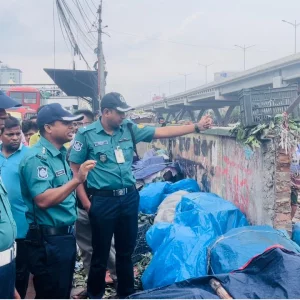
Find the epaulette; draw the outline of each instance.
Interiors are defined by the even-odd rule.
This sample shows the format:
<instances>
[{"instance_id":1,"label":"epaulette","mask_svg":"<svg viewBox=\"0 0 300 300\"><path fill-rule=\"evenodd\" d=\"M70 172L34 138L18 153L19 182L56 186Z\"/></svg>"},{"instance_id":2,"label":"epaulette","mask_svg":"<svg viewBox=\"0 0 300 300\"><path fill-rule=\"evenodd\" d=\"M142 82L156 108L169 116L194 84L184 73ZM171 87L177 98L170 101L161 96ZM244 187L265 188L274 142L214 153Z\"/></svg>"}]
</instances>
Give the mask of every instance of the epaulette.
<instances>
[{"instance_id":1,"label":"epaulette","mask_svg":"<svg viewBox=\"0 0 300 300\"><path fill-rule=\"evenodd\" d=\"M44 147L43 147L41 152L36 154L36 157L44 161L47 161L47 154L46 156L47 152L47 149Z\"/></svg>"},{"instance_id":2,"label":"epaulette","mask_svg":"<svg viewBox=\"0 0 300 300\"><path fill-rule=\"evenodd\" d=\"M95 126L93 122L92 124L90 124L87 126L79 128L78 132L79 131L81 134L85 134L84 133L92 130L95 129Z\"/></svg>"}]
</instances>

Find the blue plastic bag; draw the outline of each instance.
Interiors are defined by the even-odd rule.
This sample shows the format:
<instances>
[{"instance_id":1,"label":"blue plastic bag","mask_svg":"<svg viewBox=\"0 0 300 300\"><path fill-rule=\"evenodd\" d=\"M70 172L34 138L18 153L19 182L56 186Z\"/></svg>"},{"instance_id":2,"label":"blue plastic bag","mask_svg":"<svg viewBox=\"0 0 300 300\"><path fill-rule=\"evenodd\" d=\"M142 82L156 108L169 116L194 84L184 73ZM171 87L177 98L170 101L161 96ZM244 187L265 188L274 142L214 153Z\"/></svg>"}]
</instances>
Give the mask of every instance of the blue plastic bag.
<instances>
[{"instance_id":1,"label":"blue plastic bag","mask_svg":"<svg viewBox=\"0 0 300 300\"><path fill-rule=\"evenodd\" d=\"M179 181L175 183L163 182L151 183L143 188L140 192L140 203L139 210L144 213L149 214L156 214L158 207L161 203L168 195L180 190L184 190L190 192L196 192L200 191L199 185L195 180L191 179L185 179Z\"/></svg>"},{"instance_id":2,"label":"blue plastic bag","mask_svg":"<svg viewBox=\"0 0 300 300\"><path fill-rule=\"evenodd\" d=\"M235 227L248 225L246 218L234 205L214 194L204 193L193 193L182 197L181 201L177 206L173 224L160 223L153 225L146 235L147 242L154 254L150 264L142 276L142 281L144 289L149 289L163 286L195 277L207 275L207 247L220 235Z\"/></svg>"},{"instance_id":3,"label":"blue plastic bag","mask_svg":"<svg viewBox=\"0 0 300 300\"><path fill-rule=\"evenodd\" d=\"M155 214L158 208L158 207L163 200L164 191L165 187L170 184L167 182L155 182L157 183L152 183L144 187L140 192L140 199L139 210L144 213L149 214Z\"/></svg>"},{"instance_id":4,"label":"blue plastic bag","mask_svg":"<svg viewBox=\"0 0 300 300\"><path fill-rule=\"evenodd\" d=\"M211 274L221 274L230 272L241 268L252 258L262 253L272 246L280 245L286 249L295 252L300 252L300 247L290 239L286 237L285 233L268 226L247 226L247 227L232 229L222 236L221 236L209 247L209 266Z\"/></svg>"}]
</instances>

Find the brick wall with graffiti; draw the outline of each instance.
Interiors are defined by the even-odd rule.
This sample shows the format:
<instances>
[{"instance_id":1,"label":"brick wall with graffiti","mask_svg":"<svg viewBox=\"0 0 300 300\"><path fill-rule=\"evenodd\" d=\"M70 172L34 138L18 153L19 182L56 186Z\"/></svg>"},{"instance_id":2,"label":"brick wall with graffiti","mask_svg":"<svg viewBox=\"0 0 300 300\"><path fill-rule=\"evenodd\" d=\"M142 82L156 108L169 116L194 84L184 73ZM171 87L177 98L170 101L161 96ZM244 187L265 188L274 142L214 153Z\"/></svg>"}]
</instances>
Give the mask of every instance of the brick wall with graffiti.
<instances>
[{"instance_id":1,"label":"brick wall with graffiti","mask_svg":"<svg viewBox=\"0 0 300 300\"><path fill-rule=\"evenodd\" d=\"M168 150L174 160L179 163L186 176L197 180L203 191L215 193L232 202L242 210L246 214L249 221L253 224L265 224L274 225L275 214L274 210L275 188L274 190L275 162L275 152L272 140L263 144L261 148L255 151L236 142L236 140L228 136L196 134L192 134L187 136L174 139L158 140L153 142L152 146Z\"/></svg>"}]
</instances>

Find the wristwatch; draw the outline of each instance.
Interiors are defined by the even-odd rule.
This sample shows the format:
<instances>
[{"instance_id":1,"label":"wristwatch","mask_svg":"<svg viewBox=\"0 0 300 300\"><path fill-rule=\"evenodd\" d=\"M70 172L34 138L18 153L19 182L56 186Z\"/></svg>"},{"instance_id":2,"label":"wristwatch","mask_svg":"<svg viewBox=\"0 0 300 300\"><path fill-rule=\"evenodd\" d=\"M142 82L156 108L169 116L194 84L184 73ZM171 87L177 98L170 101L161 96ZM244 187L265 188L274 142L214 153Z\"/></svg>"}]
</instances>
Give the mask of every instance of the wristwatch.
<instances>
[{"instance_id":1,"label":"wristwatch","mask_svg":"<svg viewBox=\"0 0 300 300\"><path fill-rule=\"evenodd\" d=\"M198 123L194 124L195 131L196 133L200 133L200 130L198 124L196 124Z\"/></svg>"}]
</instances>

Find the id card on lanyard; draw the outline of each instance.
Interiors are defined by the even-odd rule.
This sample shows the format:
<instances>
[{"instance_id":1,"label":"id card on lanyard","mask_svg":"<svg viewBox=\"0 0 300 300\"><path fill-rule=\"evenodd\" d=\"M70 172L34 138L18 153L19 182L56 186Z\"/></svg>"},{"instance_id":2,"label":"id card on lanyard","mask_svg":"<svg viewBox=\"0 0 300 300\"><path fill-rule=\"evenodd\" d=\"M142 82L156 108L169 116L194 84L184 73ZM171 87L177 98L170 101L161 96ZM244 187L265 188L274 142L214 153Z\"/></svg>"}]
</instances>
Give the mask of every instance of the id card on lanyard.
<instances>
[{"instance_id":1,"label":"id card on lanyard","mask_svg":"<svg viewBox=\"0 0 300 300\"><path fill-rule=\"evenodd\" d=\"M117 163L121 164L126 162L125 161L124 155L122 149L118 148L120 147L118 145L117 149L114 150Z\"/></svg>"}]
</instances>

